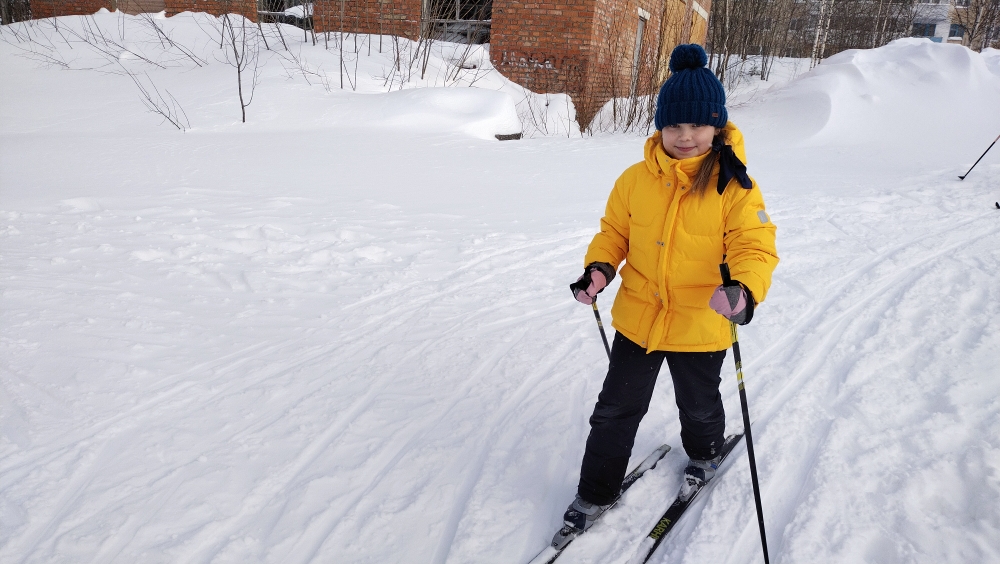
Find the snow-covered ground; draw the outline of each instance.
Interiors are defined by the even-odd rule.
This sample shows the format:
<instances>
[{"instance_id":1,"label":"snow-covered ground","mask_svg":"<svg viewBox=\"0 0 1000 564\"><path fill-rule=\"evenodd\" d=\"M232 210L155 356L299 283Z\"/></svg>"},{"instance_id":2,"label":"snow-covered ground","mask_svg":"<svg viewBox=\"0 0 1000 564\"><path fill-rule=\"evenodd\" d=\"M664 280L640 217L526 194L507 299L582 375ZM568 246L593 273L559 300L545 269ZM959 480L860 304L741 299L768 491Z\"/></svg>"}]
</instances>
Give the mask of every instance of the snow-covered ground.
<instances>
[{"instance_id":1,"label":"snow-covered ground","mask_svg":"<svg viewBox=\"0 0 1000 564\"><path fill-rule=\"evenodd\" d=\"M336 58L287 27L284 38L313 75L276 53L267 58L246 125L240 122L233 69L222 62L209 16L184 15L161 21L205 66L146 40L133 49L175 62L158 68L122 51L119 65L36 28L62 62L43 65L14 41L0 46L0 562L525 562L546 545L574 492L589 416L607 365L592 314L568 295L615 176L642 156L638 137L491 139L511 122L511 87L485 65L477 67L484 89L411 90L358 79L360 94L305 81ZM1000 215L1000 151L996 147L963 183L957 179L1000 132L1000 57L920 40L905 40L877 50L843 53L732 111L747 133L750 171L761 184L779 232L780 263L769 298L741 338L772 562L964 563L1000 561ZM674 495L684 463L670 381L663 377L637 440L636 461L664 441L675 447L606 520L566 551L565 562L623 562ZM740 446L715 483L657 552L653 562L762 563L745 449ZM129 69L176 97L192 123L183 133L146 111L129 76L73 68ZM742 427L734 375L723 386L731 429ZM443 50L433 69L443 76L449 67ZM96 18L117 31L118 14ZM83 19L62 18L63 33Z\"/></svg>"}]
</instances>

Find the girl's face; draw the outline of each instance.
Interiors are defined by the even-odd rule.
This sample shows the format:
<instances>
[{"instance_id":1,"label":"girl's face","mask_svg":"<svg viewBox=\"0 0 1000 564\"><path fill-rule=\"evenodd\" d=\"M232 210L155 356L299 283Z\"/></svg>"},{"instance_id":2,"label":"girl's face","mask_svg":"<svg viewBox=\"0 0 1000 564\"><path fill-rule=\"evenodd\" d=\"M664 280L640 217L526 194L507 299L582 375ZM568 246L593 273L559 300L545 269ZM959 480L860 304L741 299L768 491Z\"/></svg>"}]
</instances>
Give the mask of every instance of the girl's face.
<instances>
[{"instance_id":1,"label":"girl's face","mask_svg":"<svg viewBox=\"0 0 1000 564\"><path fill-rule=\"evenodd\" d=\"M674 159L685 159L703 155L709 151L714 137L720 130L710 125L684 123L686 124L668 125L662 129L662 144L667 154Z\"/></svg>"}]
</instances>

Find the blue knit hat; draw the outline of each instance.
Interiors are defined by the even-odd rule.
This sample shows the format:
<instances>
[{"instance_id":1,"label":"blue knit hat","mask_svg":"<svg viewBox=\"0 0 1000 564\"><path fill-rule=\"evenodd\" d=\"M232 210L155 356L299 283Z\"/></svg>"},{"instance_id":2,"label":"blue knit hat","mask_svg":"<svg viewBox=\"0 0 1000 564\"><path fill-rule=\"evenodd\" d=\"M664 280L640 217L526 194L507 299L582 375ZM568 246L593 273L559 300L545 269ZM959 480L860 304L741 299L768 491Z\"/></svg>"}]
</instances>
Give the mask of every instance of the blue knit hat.
<instances>
[{"instance_id":1,"label":"blue knit hat","mask_svg":"<svg viewBox=\"0 0 1000 564\"><path fill-rule=\"evenodd\" d=\"M725 92L722 84L707 67L707 56L703 48L696 44L678 45L672 52L669 63L672 74L663 84L658 95L654 122L658 131L666 126L687 123L711 125L720 128L727 124L728 114L725 105Z\"/></svg>"}]
</instances>

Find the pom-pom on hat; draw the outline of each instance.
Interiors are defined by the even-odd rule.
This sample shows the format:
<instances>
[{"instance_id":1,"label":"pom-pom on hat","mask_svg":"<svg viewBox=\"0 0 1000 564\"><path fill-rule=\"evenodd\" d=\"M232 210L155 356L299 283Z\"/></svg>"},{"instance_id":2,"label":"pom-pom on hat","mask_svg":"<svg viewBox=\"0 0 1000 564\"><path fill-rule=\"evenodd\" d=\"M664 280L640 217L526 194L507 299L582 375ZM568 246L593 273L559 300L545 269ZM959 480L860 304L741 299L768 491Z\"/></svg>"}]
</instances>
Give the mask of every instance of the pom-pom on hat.
<instances>
[{"instance_id":1,"label":"pom-pom on hat","mask_svg":"<svg viewBox=\"0 0 1000 564\"><path fill-rule=\"evenodd\" d=\"M655 126L659 130L668 125L687 123L711 125L720 128L724 127L728 121L728 115L725 105L725 93L723 85L706 66L708 58L703 48L696 44L678 45L671 54L669 65L672 75L664 83L659 92L654 120Z\"/></svg>"}]
</instances>

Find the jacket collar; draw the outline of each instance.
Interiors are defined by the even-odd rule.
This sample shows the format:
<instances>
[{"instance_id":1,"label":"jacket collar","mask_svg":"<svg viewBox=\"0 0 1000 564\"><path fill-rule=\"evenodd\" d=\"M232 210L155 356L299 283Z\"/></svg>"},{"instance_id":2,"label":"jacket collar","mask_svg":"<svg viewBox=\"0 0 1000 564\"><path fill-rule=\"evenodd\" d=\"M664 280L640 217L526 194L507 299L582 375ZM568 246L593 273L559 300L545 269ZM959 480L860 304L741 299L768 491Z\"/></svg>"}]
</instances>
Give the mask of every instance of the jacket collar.
<instances>
[{"instance_id":1,"label":"jacket collar","mask_svg":"<svg viewBox=\"0 0 1000 564\"><path fill-rule=\"evenodd\" d=\"M678 160L669 156L663 148L661 140L661 133L658 129L647 139L644 149L644 160L651 173L657 176L661 176L669 172L675 174L679 182L684 183L694 176L706 155ZM732 146L733 152L743 163L747 163L743 134L730 120L724 128L728 133L729 140L728 144Z\"/></svg>"}]
</instances>

